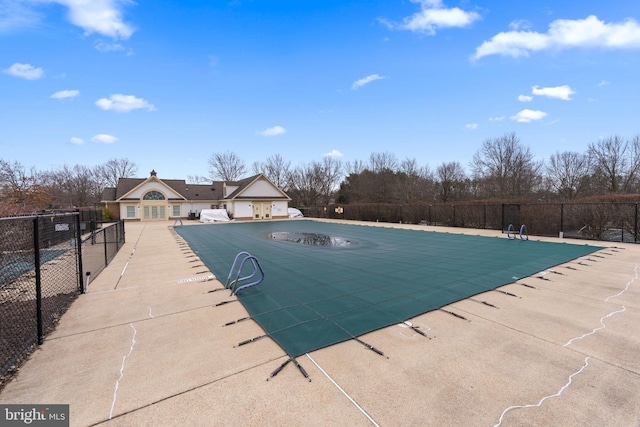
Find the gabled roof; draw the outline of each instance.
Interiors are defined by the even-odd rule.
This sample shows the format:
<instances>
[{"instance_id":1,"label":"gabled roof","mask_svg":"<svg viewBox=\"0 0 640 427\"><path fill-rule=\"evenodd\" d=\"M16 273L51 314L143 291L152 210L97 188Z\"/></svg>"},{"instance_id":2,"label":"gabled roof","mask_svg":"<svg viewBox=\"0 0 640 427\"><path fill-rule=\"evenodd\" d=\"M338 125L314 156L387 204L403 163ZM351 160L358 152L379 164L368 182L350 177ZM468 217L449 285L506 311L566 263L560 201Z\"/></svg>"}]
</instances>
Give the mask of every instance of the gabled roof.
<instances>
[{"instance_id":1,"label":"gabled roof","mask_svg":"<svg viewBox=\"0 0 640 427\"><path fill-rule=\"evenodd\" d=\"M237 186L238 188L232 193L227 196L227 199L232 199L234 198L245 189L258 178L263 174L259 174L243 179L239 181L227 182L226 185L229 186Z\"/></svg>"},{"instance_id":2,"label":"gabled roof","mask_svg":"<svg viewBox=\"0 0 640 427\"><path fill-rule=\"evenodd\" d=\"M260 174L255 175L236 182L226 184L228 185L239 186L236 190L224 199L235 199L242 198L242 193L250 186L259 179L263 179L273 186L282 196L288 200L292 199L283 191L278 187L270 180L264 174L260 173ZM274 199L270 196L264 198L268 199ZM257 197L253 196L250 198L254 199Z\"/></svg>"},{"instance_id":3,"label":"gabled roof","mask_svg":"<svg viewBox=\"0 0 640 427\"><path fill-rule=\"evenodd\" d=\"M154 173L148 178L144 179L140 178L120 178L116 188L110 187L103 189L102 201L116 201L127 200L127 195L131 193L140 186L148 182L156 182L161 185L163 184L181 196L185 200L203 201L218 200L228 200L238 198L242 198L242 193L250 186L259 179L264 179L276 188L283 198L290 200L289 197L263 174L258 174L238 181L228 182L225 185L237 187L234 192L226 197L223 197L223 190L226 182L221 181L215 181L210 184L187 184L185 180L165 179L158 179ZM182 199L171 198L174 200L180 200ZM266 197L271 199L274 197Z\"/></svg>"},{"instance_id":4,"label":"gabled roof","mask_svg":"<svg viewBox=\"0 0 640 427\"><path fill-rule=\"evenodd\" d=\"M146 181L146 179L132 178L119 178L118 183L116 189L115 199L113 200L118 200L131 191Z\"/></svg>"},{"instance_id":5,"label":"gabled roof","mask_svg":"<svg viewBox=\"0 0 640 427\"><path fill-rule=\"evenodd\" d=\"M137 188L145 183L154 181L169 188L182 197L180 198L171 198L168 200L197 200L201 201L220 200L223 194L223 182L215 182L211 184L187 184L185 180L179 180L171 179L163 180L153 176L147 179L135 178L119 178L117 188L106 188L103 192L103 201L114 201L127 200L127 195L131 193Z\"/></svg>"}]
</instances>

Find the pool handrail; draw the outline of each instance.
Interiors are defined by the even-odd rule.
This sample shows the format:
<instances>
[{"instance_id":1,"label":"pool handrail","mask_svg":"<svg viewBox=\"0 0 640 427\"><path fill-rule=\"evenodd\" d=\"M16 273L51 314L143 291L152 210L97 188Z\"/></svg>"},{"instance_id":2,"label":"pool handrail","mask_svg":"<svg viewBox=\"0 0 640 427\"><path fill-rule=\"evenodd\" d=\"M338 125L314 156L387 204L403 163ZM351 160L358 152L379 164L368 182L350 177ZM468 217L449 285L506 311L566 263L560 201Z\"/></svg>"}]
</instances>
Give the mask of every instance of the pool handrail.
<instances>
[{"instance_id":1,"label":"pool handrail","mask_svg":"<svg viewBox=\"0 0 640 427\"><path fill-rule=\"evenodd\" d=\"M244 251L238 253L235 258L225 285L226 288L231 290L231 295L237 294L241 290L258 285L264 280L264 272L257 258L248 252ZM246 276L240 277L245 264L249 260L253 267L253 272ZM246 281L255 277L258 272L260 272L260 278L244 285L238 286L240 282ZM236 265L238 261L244 255L239 265L236 271ZM235 278L231 280L235 273Z\"/></svg>"}]
</instances>

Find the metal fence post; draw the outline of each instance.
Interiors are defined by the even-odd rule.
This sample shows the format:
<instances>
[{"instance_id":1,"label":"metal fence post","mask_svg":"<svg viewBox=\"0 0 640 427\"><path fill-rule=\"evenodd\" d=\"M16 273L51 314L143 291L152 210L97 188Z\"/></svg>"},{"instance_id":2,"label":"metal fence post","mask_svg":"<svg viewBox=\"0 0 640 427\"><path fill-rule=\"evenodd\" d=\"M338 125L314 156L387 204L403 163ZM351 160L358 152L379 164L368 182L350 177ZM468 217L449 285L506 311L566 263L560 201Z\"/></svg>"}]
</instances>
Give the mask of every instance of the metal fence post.
<instances>
[{"instance_id":1,"label":"metal fence post","mask_svg":"<svg viewBox=\"0 0 640 427\"><path fill-rule=\"evenodd\" d=\"M564 232L564 203L561 203L560 206L560 228L559 232L562 233L563 236Z\"/></svg>"},{"instance_id":2,"label":"metal fence post","mask_svg":"<svg viewBox=\"0 0 640 427\"><path fill-rule=\"evenodd\" d=\"M108 251L107 236L106 229L102 229L103 238L104 246L104 254L105 266L107 266L109 262L108 257Z\"/></svg>"},{"instance_id":3,"label":"metal fence post","mask_svg":"<svg viewBox=\"0 0 640 427\"><path fill-rule=\"evenodd\" d=\"M486 220L487 208L487 204L483 205L483 224L482 228L485 229L486 229Z\"/></svg>"},{"instance_id":4,"label":"metal fence post","mask_svg":"<svg viewBox=\"0 0 640 427\"><path fill-rule=\"evenodd\" d=\"M81 225L80 214L78 210L78 214L76 217L76 231L75 229L76 237L76 246L78 279L78 284L80 292L83 293L85 292L83 282L84 280L83 275L82 252L82 235L80 227Z\"/></svg>"},{"instance_id":5,"label":"metal fence post","mask_svg":"<svg viewBox=\"0 0 640 427\"><path fill-rule=\"evenodd\" d=\"M638 204L636 201L635 205L634 224L634 243L637 243L638 231Z\"/></svg>"},{"instance_id":6,"label":"metal fence post","mask_svg":"<svg viewBox=\"0 0 640 427\"><path fill-rule=\"evenodd\" d=\"M36 290L36 296L37 336L38 344L43 344L43 331L42 308L41 269L40 271L41 263L40 255L39 222L39 218L37 215L33 220L33 235L34 257L34 266Z\"/></svg>"},{"instance_id":7,"label":"metal fence post","mask_svg":"<svg viewBox=\"0 0 640 427\"><path fill-rule=\"evenodd\" d=\"M120 234L119 223L115 228L115 236L116 254L119 250L119 243Z\"/></svg>"},{"instance_id":8,"label":"metal fence post","mask_svg":"<svg viewBox=\"0 0 640 427\"><path fill-rule=\"evenodd\" d=\"M505 227L505 203L502 203L501 220L501 232L504 233Z\"/></svg>"},{"instance_id":9,"label":"metal fence post","mask_svg":"<svg viewBox=\"0 0 640 427\"><path fill-rule=\"evenodd\" d=\"M621 225L620 223L621 237L621 242L624 242L624 231L625 221L624 214L621 214L620 217Z\"/></svg>"}]
</instances>

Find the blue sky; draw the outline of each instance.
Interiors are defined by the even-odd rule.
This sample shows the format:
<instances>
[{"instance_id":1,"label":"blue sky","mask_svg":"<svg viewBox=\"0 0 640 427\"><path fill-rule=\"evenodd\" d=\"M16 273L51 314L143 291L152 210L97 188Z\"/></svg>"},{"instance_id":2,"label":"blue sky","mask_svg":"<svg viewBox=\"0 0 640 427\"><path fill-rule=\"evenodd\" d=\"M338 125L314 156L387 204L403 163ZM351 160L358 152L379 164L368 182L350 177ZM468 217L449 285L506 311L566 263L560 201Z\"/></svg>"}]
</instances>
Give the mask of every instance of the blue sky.
<instances>
[{"instance_id":1,"label":"blue sky","mask_svg":"<svg viewBox=\"0 0 640 427\"><path fill-rule=\"evenodd\" d=\"M640 132L638 102L640 91L640 4L637 0L525 1L465 0L309 0L299 1L234 0L230 1L0 0L0 158L43 170L78 164L91 166L122 156L136 162L141 178L154 168L162 179L208 174L208 158L215 152L235 151L248 165L277 153L296 165L333 155L344 161L367 160L371 152L391 152L400 159L411 158L434 169L443 162L460 161L465 168L484 140L515 132L540 160L558 151L585 151L590 142L616 134L628 139Z\"/></svg>"}]
</instances>

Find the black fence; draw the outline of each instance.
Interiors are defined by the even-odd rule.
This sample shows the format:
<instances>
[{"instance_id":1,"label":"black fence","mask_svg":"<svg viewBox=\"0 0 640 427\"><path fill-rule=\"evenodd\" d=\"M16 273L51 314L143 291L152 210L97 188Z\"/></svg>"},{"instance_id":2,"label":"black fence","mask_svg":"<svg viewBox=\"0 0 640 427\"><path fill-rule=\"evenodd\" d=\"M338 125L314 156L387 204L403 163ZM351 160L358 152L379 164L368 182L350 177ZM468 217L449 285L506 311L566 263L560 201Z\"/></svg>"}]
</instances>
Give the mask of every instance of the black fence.
<instances>
[{"instance_id":1,"label":"black fence","mask_svg":"<svg viewBox=\"0 0 640 427\"><path fill-rule=\"evenodd\" d=\"M124 221L119 221L109 224L102 224L102 228L94 231L83 237L82 242L82 258L83 272L87 275L85 281L91 281L108 265L115 256L125 241Z\"/></svg>"},{"instance_id":2,"label":"black fence","mask_svg":"<svg viewBox=\"0 0 640 427\"><path fill-rule=\"evenodd\" d=\"M407 205L368 204L332 205L302 209L304 215L310 217L400 223L422 224L427 225L501 230L506 232L510 224L518 231L524 224L528 234L535 235L637 243L640 239L638 212L638 203L618 202L607 203L551 203L529 204L453 204Z\"/></svg>"},{"instance_id":3,"label":"black fence","mask_svg":"<svg viewBox=\"0 0 640 427\"><path fill-rule=\"evenodd\" d=\"M25 357L29 354L36 344L42 344L44 337L71 303L85 288L84 272L90 271L94 277L111 261L124 241L124 223L115 223L83 237L79 212L74 212L7 218L0 218L0 387ZM96 249L100 248L100 257Z\"/></svg>"},{"instance_id":4,"label":"black fence","mask_svg":"<svg viewBox=\"0 0 640 427\"><path fill-rule=\"evenodd\" d=\"M82 234L94 231L102 227L104 222L109 222L104 219L104 210L93 208L79 208L81 209L67 210L58 210L44 211L40 214L50 214L73 213L78 213L80 218L80 230Z\"/></svg>"}]
</instances>

